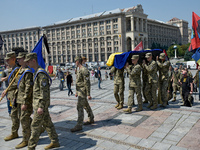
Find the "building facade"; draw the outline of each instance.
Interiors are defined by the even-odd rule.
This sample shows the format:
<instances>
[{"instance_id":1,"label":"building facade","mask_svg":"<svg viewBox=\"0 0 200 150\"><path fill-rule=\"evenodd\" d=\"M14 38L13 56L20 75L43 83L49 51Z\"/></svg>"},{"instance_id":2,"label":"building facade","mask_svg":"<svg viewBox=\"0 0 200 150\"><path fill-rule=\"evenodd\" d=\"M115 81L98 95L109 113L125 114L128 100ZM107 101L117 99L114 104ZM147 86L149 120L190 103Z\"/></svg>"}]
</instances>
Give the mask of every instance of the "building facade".
<instances>
[{"instance_id":1,"label":"building facade","mask_svg":"<svg viewBox=\"0 0 200 150\"><path fill-rule=\"evenodd\" d=\"M158 42L163 45L170 46L174 42L186 42L185 38L189 32L185 32L186 24L182 25L183 31L178 26L173 23L161 23L155 20L147 19L147 15L143 11L142 5L138 5L130 8L121 9L117 9L110 11L106 11L99 13L81 17L71 19L42 27L36 27L17 30L6 31L0 32L0 34L3 38L4 42L2 54L5 55L6 52L11 51L12 47L23 47L30 52L34 47L41 36L44 34L47 36L48 41L50 50L50 55L43 48L43 55L47 64L49 63L54 64L65 63L69 63L74 62L75 55L79 55L87 57L89 62L98 62L107 61L110 55L111 54L117 52L124 52L133 50L142 40L144 49L151 48L152 42Z\"/></svg>"}]
</instances>

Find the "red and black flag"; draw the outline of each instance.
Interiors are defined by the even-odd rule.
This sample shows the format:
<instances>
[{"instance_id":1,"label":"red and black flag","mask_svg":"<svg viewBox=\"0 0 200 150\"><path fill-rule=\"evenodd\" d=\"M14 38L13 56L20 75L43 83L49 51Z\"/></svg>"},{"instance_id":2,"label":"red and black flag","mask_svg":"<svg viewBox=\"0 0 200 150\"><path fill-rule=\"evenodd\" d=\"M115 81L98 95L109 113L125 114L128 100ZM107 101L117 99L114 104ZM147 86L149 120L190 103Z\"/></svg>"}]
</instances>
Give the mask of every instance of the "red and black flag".
<instances>
[{"instance_id":1,"label":"red and black flag","mask_svg":"<svg viewBox=\"0 0 200 150\"><path fill-rule=\"evenodd\" d=\"M191 44L189 48L189 51L194 50L200 47L200 17L196 14L193 12L192 15L192 33L191 40Z\"/></svg>"}]
</instances>

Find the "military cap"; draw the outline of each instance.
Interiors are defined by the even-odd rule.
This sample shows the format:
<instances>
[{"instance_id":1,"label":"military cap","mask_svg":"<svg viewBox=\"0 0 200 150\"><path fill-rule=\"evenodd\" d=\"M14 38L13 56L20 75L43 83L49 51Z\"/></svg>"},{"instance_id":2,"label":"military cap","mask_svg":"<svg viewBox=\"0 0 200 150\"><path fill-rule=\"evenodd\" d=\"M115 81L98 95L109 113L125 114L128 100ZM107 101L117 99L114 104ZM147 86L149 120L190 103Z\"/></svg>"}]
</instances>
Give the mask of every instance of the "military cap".
<instances>
[{"instance_id":1,"label":"military cap","mask_svg":"<svg viewBox=\"0 0 200 150\"><path fill-rule=\"evenodd\" d=\"M132 59L131 57L132 61L134 59L139 59L139 55L132 55Z\"/></svg>"},{"instance_id":2,"label":"military cap","mask_svg":"<svg viewBox=\"0 0 200 150\"><path fill-rule=\"evenodd\" d=\"M166 58L165 57L165 53L160 53L160 54L159 58L162 59Z\"/></svg>"},{"instance_id":3,"label":"military cap","mask_svg":"<svg viewBox=\"0 0 200 150\"><path fill-rule=\"evenodd\" d=\"M82 57L80 56L76 56L75 58L75 62L79 60L82 60Z\"/></svg>"},{"instance_id":4,"label":"military cap","mask_svg":"<svg viewBox=\"0 0 200 150\"><path fill-rule=\"evenodd\" d=\"M37 54L35 53L31 53L27 54L24 61L29 61L31 59L37 59Z\"/></svg>"},{"instance_id":5,"label":"military cap","mask_svg":"<svg viewBox=\"0 0 200 150\"><path fill-rule=\"evenodd\" d=\"M7 60L13 57L17 57L16 56L15 52L9 52L8 54L7 52L5 59Z\"/></svg>"},{"instance_id":6,"label":"military cap","mask_svg":"<svg viewBox=\"0 0 200 150\"><path fill-rule=\"evenodd\" d=\"M152 53L146 53L146 56L144 57L148 58L152 56Z\"/></svg>"},{"instance_id":7,"label":"military cap","mask_svg":"<svg viewBox=\"0 0 200 150\"><path fill-rule=\"evenodd\" d=\"M85 59L86 60L88 59L84 56L82 56L83 61Z\"/></svg>"},{"instance_id":8,"label":"military cap","mask_svg":"<svg viewBox=\"0 0 200 150\"><path fill-rule=\"evenodd\" d=\"M27 53L28 52L19 52L18 56L15 58L19 58L17 59L25 57Z\"/></svg>"}]
</instances>

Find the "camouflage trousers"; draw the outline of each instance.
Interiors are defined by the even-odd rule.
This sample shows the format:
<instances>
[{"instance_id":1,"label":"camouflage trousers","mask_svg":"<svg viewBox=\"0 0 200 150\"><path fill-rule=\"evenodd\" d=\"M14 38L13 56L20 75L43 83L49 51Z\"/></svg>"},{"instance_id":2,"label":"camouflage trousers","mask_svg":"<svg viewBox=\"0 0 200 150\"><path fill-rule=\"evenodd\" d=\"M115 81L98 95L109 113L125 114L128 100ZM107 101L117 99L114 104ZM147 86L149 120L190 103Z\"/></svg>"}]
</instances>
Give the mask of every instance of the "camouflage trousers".
<instances>
[{"instance_id":1,"label":"camouflage trousers","mask_svg":"<svg viewBox=\"0 0 200 150\"><path fill-rule=\"evenodd\" d=\"M141 91L141 87L129 87L129 91L128 102L128 107L131 108L132 108L132 107L134 103L134 93L136 93L138 104L138 105L142 105L143 104L142 99Z\"/></svg>"},{"instance_id":2,"label":"camouflage trousers","mask_svg":"<svg viewBox=\"0 0 200 150\"><path fill-rule=\"evenodd\" d=\"M145 94L146 83L147 85L148 83L146 79L143 79L143 84L142 88L143 96L145 101L149 101L147 100L147 96Z\"/></svg>"},{"instance_id":3,"label":"camouflage trousers","mask_svg":"<svg viewBox=\"0 0 200 150\"><path fill-rule=\"evenodd\" d=\"M115 98L118 103L123 105L124 103L124 83L120 84L114 84L114 94ZM118 94L119 92L119 96Z\"/></svg>"},{"instance_id":4,"label":"camouflage trousers","mask_svg":"<svg viewBox=\"0 0 200 150\"><path fill-rule=\"evenodd\" d=\"M35 111L34 109L34 114L33 119L31 125L31 132L32 130L31 136L28 143L28 149L35 149L35 148L37 145L41 131L42 125L44 125L50 139L52 143L54 143L58 142L58 136L55 129L54 125L51 120L50 114L49 113L48 108L46 108L42 111L44 111L43 114L39 115L37 112L37 108Z\"/></svg>"},{"instance_id":5,"label":"camouflage trousers","mask_svg":"<svg viewBox=\"0 0 200 150\"><path fill-rule=\"evenodd\" d=\"M145 93L146 97L147 97L149 102L154 104L155 105L159 104L158 103L157 94L156 94L158 86L158 84L156 83L148 83L146 84Z\"/></svg>"},{"instance_id":6,"label":"camouflage trousers","mask_svg":"<svg viewBox=\"0 0 200 150\"><path fill-rule=\"evenodd\" d=\"M88 114L88 118L91 120L95 119L94 118L94 116L91 108L87 100L87 96L85 87L77 87L78 97L77 109L78 113L77 125L81 126L83 125L84 115L84 110L82 109L85 109Z\"/></svg>"},{"instance_id":7,"label":"camouflage trousers","mask_svg":"<svg viewBox=\"0 0 200 150\"><path fill-rule=\"evenodd\" d=\"M168 100L168 95L167 97L168 93L167 89L168 87L168 80L162 80L164 81L159 81L159 91L161 95L161 101L163 102L167 102Z\"/></svg>"},{"instance_id":8,"label":"camouflage trousers","mask_svg":"<svg viewBox=\"0 0 200 150\"><path fill-rule=\"evenodd\" d=\"M182 98L183 101L184 99L182 95L182 87L177 85L178 84L173 84L173 96L174 98L172 99L176 100L176 96L177 90L179 90L181 98Z\"/></svg>"},{"instance_id":9,"label":"camouflage trousers","mask_svg":"<svg viewBox=\"0 0 200 150\"><path fill-rule=\"evenodd\" d=\"M19 111L19 107L12 106L11 113L12 127L11 129L12 131L11 130L12 134L18 133L19 126L20 126Z\"/></svg>"},{"instance_id":10,"label":"camouflage trousers","mask_svg":"<svg viewBox=\"0 0 200 150\"><path fill-rule=\"evenodd\" d=\"M19 104L17 106L18 108L20 119L21 124L22 128L23 141L28 141L30 137L31 133L31 126L30 128L31 122L32 120L30 116L31 116L32 112L33 112L32 105L27 105L27 109L25 110L21 110L21 106L23 105Z\"/></svg>"}]
</instances>

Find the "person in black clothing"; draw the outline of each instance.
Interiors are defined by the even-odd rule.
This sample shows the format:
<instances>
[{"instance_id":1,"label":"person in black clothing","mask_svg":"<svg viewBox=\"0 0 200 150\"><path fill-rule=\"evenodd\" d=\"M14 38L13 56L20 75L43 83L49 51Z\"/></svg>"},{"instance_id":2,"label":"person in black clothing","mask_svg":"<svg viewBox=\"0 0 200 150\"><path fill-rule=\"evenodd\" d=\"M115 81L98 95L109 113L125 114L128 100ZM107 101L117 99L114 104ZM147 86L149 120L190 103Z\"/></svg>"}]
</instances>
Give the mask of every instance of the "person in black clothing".
<instances>
[{"instance_id":1,"label":"person in black clothing","mask_svg":"<svg viewBox=\"0 0 200 150\"><path fill-rule=\"evenodd\" d=\"M181 79L182 93L183 99L184 97L184 102L183 106L186 106L191 107L193 102L191 100L191 95L193 92L193 83L192 78L187 75L187 71L183 70L182 73L183 77Z\"/></svg>"},{"instance_id":2,"label":"person in black clothing","mask_svg":"<svg viewBox=\"0 0 200 150\"><path fill-rule=\"evenodd\" d=\"M71 74L70 74L68 70L67 73L66 78L68 90L68 96L70 96L70 91L72 96L73 93L71 89L71 84L73 83L73 79Z\"/></svg>"},{"instance_id":3,"label":"person in black clothing","mask_svg":"<svg viewBox=\"0 0 200 150\"><path fill-rule=\"evenodd\" d=\"M98 72L97 70L98 78L98 88L101 89L102 89L100 85L100 84L102 80L101 76L101 72L100 69L102 68L98 67Z\"/></svg>"}]
</instances>

